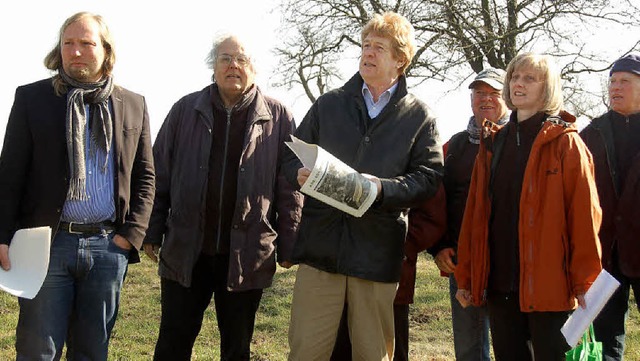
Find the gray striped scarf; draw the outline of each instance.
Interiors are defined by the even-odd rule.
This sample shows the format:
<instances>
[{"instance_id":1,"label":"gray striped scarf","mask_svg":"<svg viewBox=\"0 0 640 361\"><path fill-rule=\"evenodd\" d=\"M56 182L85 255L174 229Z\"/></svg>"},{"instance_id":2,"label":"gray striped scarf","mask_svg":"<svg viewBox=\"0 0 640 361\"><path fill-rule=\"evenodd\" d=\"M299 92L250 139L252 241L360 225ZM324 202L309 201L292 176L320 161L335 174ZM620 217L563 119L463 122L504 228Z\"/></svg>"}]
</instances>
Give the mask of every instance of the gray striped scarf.
<instances>
[{"instance_id":1,"label":"gray striped scarf","mask_svg":"<svg viewBox=\"0 0 640 361\"><path fill-rule=\"evenodd\" d=\"M71 178L69 190L67 196L67 200L86 200L86 170L85 147L87 143L85 138L87 121L85 103L89 103L91 116L89 148L90 156L94 157L96 153L96 147L103 151L104 156L102 171L106 172L109 152L111 147L113 133L112 118L108 105L108 101L113 89L113 83L111 75L102 81L91 83L83 83L70 78L61 68L59 74L69 88L67 96L66 129L66 138Z\"/></svg>"},{"instance_id":2,"label":"gray striped scarf","mask_svg":"<svg viewBox=\"0 0 640 361\"><path fill-rule=\"evenodd\" d=\"M480 136L482 128L477 125L476 121L475 116L471 116L467 127L467 131L469 135L468 138L470 143L475 144L480 144ZM503 125L507 123L509 119L510 112L508 110L502 118L498 120L497 125Z\"/></svg>"}]
</instances>

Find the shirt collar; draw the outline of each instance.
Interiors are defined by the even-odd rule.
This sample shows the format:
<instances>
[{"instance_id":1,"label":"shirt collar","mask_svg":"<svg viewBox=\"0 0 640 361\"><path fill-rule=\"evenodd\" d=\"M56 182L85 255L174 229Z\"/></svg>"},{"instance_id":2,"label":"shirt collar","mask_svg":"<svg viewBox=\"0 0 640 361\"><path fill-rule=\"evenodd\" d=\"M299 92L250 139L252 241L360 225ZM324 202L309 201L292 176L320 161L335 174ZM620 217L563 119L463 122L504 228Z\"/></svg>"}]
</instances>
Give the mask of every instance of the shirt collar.
<instances>
[{"instance_id":1,"label":"shirt collar","mask_svg":"<svg viewBox=\"0 0 640 361\"><path fill-rule=\"evenodd\" d=\"M378 101L383 100L381 99L389 100L398 88L399 82L395 82L393 85L382 93L379 98ZM362 91L362 95L369 98L373 101L373 97L366 83L367 82L363 82Z\"/></svg>"}]
</instances>

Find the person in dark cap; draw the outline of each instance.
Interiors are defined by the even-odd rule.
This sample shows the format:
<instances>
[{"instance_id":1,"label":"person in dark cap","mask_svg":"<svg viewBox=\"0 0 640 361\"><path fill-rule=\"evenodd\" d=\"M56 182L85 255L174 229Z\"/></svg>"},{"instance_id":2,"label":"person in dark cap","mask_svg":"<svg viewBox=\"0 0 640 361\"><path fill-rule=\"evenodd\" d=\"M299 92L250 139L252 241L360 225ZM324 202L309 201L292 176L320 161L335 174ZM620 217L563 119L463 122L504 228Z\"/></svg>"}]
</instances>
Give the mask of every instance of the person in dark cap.
<instances>
[{"instance_id":1,"label":"person in dark cap","mask_svg":"<svg viewBox=\"0 0 640 361\"><path fill-rule=\"evenodd\" d=\"M490 67L479 72L469 86L472 113L466 129L456 134L444 145L445 159L445 171L443 182L446 192L447 210L447 232L440 242L429 250L442 274L449 277L453 332L456 361L481 361L490 360L489 331L489 320L486 306L463 308L455 298L458 287L453 275L456 265L458 238L464 212L475 159L479 148L482 123L485 119L503 126L508 122L510 113L502 95L505 71Z\"/></svg>"},{"instance_id":2,"label":"person in dark cap","mask_svg":"<svg viewBox=\"0 0 640 361\"><path fill-rule=\"evenodd\" d=\"M603 215L602 224L599 235L602 246L602 266L622 283L594 322L596 338L603 343L604 360L623 360L625 340L625 321L628 311L628 304L631 288L635 295L636 306L640 309L640 243L637 236L640 232L640 160L640 53L634 52L622 57L614 62L610 74L608 90L610 111L595 119L580 133L593 156L596 182Z\"/></svg>"}]
</instances>

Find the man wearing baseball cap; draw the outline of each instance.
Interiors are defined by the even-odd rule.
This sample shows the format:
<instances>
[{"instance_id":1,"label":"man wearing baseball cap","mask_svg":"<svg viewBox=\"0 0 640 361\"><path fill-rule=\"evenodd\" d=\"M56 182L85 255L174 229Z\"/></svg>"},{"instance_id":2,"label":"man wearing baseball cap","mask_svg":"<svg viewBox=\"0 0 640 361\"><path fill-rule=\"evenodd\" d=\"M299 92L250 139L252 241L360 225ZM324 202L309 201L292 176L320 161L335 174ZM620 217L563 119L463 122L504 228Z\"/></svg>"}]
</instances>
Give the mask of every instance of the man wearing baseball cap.
<instances>
[{"instance_id":1,"label":"man wearing baseball cap","mask_svg":"<svg viewBox=\"0 0 640 361\"><path fill-rule=\"evenodd\" d=\"M444 145L445 167L443 182L445 188L447 201L447 232L441 241L428 251L434 256L436 264L443 274L449 277L455 352L457 361L479 361L490 360L489 337L489 321L486 307L471 307L463 308L455 298L457 286L453 273L456 266L456 258L457 242L464 211L474 163L479 147L482 124L485 119L501 125L506 124L509 118L509 112L502 95L505 71L501 69L487 68L477 74L469 86L471 90L471 108L473 113L468 122L467 129L456 134Z\"/></svg>"},{"instance_id":2,"label":"man wearing baseball cap","mask_svg":"<svg viewBox=\"0 0 640 361\"><path fill-rule=\"evenodd\" d=\"M610 111L595 119L580 133L593 156L596 182L602 211L602 223L599 233L602 249L602 266L622 283L594 322L596 339L603 344L604 360L622 360L625 342L625 321L628 310L628 304L631 288L635 294L636 306L640 309L640 244L638 237L640 229L640 53L632 52L615 61L610 72L608 91Z\"/></svg>"}]
</instances>

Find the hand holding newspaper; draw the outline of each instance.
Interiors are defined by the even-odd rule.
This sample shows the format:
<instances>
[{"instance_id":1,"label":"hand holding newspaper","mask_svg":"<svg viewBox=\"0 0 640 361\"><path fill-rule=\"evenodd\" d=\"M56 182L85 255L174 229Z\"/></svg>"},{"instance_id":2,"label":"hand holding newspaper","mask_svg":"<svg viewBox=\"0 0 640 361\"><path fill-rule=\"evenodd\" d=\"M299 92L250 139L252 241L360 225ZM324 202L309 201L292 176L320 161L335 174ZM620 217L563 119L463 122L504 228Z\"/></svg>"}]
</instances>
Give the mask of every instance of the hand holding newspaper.
<instances>
[{"instance_id":1,"label":"hand holding newspaper","mask_svg":"<svg viewBox=\"0 0 640 361\"><path fill-rule=\"evenodd\" d=\"M301 189L302 192L329 205L356 217L361 217L375 201L377 194L377 188L375 183L365 177L317 145L307 143L292 136L292 142L284 142L301 161L304 167L310 169L311 173Z\"/></svg>"},{"instance_id":2,"label":"hand holding newspaper","mask_svg":"<svg viewBox=\"0 0 640 361\"><path fill-rule=\"evenodd\" d=\"M589 326L597 316L609 299L620 283L603 268L600 273L585 295L586 309L579 307L572 313L561 329L561 331L569 345L574 348Z\"/></svg>"}]
</instances>

